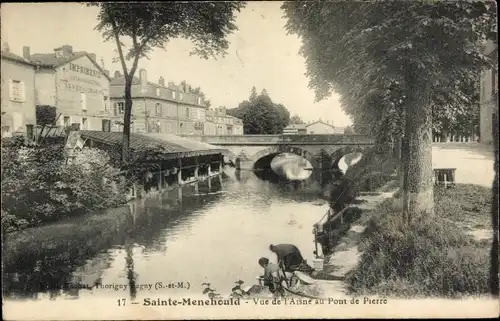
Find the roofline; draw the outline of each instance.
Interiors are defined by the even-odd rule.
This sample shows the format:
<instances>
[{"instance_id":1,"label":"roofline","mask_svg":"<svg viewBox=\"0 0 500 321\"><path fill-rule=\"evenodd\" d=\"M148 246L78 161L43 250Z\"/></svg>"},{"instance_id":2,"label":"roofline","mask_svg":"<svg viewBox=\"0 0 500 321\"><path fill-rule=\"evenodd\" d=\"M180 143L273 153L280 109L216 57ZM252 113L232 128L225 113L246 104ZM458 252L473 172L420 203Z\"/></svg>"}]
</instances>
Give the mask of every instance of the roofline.
<instances>
[{"instance_id":1,"label":"roofline","mask_svg":"<svg viewBox=\"0 0 500 321\"><path fill-rule=\"evenodd\" d=\"M39 64L35 62L31 62L34 66L51 68L56 69L63 65L64 65L73 61L80 58L87 57L99 70L110 82L112 78L104 72L104 69L95 61L91 58L87 52L84 55L80 56L78 55L67 61L63 63L57 64L43 64L41 63Z\"/></svg>"},{"instance_id":2,"label":"roofline","mask_svg":"<svg viewBox=\"0 0 500 321\"><path fill-rule=\"evenodd\" d=\"M6 55L3 54L7 53L11 53L10 52L6 52L2 51L1 54L1 58L4 59L21 63L35 67L35 63L34 65L31 61L27 60L25 60L26 59L22 57L12 53L10 54L18 56L18 57L22 59L19 59L17 59L13 57L10 57Z\"/></svg>"},{"instance_id":3,"label":"roofline","mask_svg":"<svg viewBox=\"0 0 500 321\"><path fill-rule=\"evenodd\" d=\"M318 123L322 123L333 128L335 128L335 126L331 125L320 120L318 121L316 121L312 123L306 125L306 127L310 127L308 126Z\"/></svg>"}]
</instances>

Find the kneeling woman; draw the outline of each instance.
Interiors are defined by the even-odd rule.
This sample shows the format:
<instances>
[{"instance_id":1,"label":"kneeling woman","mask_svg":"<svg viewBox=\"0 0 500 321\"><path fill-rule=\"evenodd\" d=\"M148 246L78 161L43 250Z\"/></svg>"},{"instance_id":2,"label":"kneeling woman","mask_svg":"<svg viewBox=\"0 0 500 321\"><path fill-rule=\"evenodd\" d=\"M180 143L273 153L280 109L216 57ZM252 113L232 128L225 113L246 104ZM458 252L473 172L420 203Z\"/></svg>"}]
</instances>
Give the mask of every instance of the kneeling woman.
<instances>
[{"instance_id":1,"label":"kneeling woman","mask_svg":"<svg viewBox=\"0 0 500 321\"><path fill-rule=\"evenodd\" d=\"M261 257L258 262L261 267L264 268L264 275L260 277L263 281L263 285L269 287L270 292L274 293L277 289L277 285L281 282L279 277L280 273L279 268L277 265L269 262L269 258Z\"/></svg>"}]
</instances>

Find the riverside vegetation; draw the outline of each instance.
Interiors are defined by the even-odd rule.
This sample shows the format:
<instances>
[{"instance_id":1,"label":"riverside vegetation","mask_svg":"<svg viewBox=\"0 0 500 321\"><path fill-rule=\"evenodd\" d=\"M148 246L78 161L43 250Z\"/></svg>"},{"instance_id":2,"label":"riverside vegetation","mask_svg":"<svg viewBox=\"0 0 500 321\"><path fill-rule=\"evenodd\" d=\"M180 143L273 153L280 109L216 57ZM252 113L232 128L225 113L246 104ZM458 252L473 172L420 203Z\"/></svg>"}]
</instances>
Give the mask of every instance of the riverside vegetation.
<instances>
[{"instance_id":1,"label":"riverside vegetation","mask_svg":"<svg viewBox=\"0 0 500 321\"><path fill-rule=\"evenodd\" d=\"M487 294L489 290L489 256L490 240L477 240L467 233L465 229L475 229L489 226L491 202L491 190L480 186L460 184L453 188L434 187L435 214L431 216L414 214L409 222L403 218L400 211L394 209L389 199L367 214L368 225L361 239L361 249L363 253L357 266L347 277L347 283L351 293L361 295L366 294L389 295L401 297L459 297L465 295L476 295Z\"/></svg>"},{"instance_id":2,"label":"riverside vegetation","mask_svg":"<svg viewBox=\"0 0 500 321\"><path fill-rule=\"evenodd\" d=\"M71 216L95 210L113 207L126 202L127 183L124 177L119 175L120 169L114 165L108 153L101 150L84 148L69 164L66 160L64 146L60 144L29 146L24 143L24 139L15 139L2 144L2 179L1 184L2 190L1 209L2 227L5 232L10 232Z\"/></svg>"}]
</instances>

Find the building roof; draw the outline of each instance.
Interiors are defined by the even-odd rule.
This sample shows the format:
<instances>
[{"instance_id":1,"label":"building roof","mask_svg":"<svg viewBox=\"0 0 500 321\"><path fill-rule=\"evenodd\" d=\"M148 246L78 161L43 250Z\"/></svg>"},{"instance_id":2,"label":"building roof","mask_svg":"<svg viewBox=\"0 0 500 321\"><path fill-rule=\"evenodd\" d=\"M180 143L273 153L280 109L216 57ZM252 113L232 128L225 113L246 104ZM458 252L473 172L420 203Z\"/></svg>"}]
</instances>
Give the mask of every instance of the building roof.
<instances>
[{"instance_id":1,"label":"building roof","mask_svg":"<svg viewBox=\"0 0 500 321\"><path fill-rule=\"evenodd\" d=\"M323 124L332 128L336 128L334 126L324 122L320 120L318 121L316 121L312 123L306 125L306 128L315 124L319 123Z\"/></svg>"},{"instance_id":2,"label":"building roof","mask_svg":"<svg viewBox=\"0 0 500 321\"><path fill-rule=\"evenodd\" d=\"M2 49L1 54L2 59L6 59L22 63L29 65L33 65L33 63L26 59L22 57L7 51L3 51Z\"/></svg>"},{"instance_id":3,"label":"building roof","mask_svg":"<svg viewBox=\"0 0 500 321\"><path fill-rule=\"evenodd\" d=\"M144 134L130 133L130 149L137 151L158 147L164 148L166 154L173 158L177 157L216 154L226 152L226 149L221 149L215 146L185 138L173 135L163 134ZM123 132L117 132L87 131L86 130L78 132L82 138L86 138L101 142L110 145L121 145L123 138ZM190 155L194 153L196 155Z\"/></svg>"},{"instance_id":4,"label":"building roof","mask_svg":"<svg viewBox=\"0 0 500 321\"><path fill-rule=\"evenodd\" d=\"M157 100L164 100L174 102L180 102L185 105L189 105L201 108L208 108L202 98L203 104L197 104L196 102L190 101L186 98L189 97L184 95L185 99L181 100L178 98L166 97L163 95L157 96L148 92L144 92L146 93L134 94L133 95L132 99L143 98L149 98ZM201 97L201 95L191 92L183 92L179 86L173 85L166 86L151 82L148 81L148 86L155 88L161 88L181 93L185 95L191 95L197 97ZM111 78L110 86L125 86L125 76L121 75L120 76ZM135 86L140 85L140 78L135 76L134 77L132 83ZM115 95L111 92L111 98L122 98L122 95Z\"/></svg>"},{"instance_id":5,"label":"building roof","mask_svg":"<svg viewBox=\"0 0 500 321\"><path fill-rule=\"evenodd\" d=\"M111 78L110 86L111 85L120 86L125 85L125 76L121 75L119 77L115 77ZM134 76L133 79L132 84L135 85L140 84L140 80L139 78Z\"/></svg>"},{"instance_id":6,"label":"building roof","mask_svg":"<svg viewBox=\"0 0 500 321\"><path fill-rule=\"evenodd\" d=\"M306 125L304 124L290 124L283 129L306 129Z\"/></svg>"},{"instance_id":7,"label":"building roof","mask_svg":"<svg viewBox=\"0 0 500 321\"><path fill-rule=\"evenodd\" d=\"M109 80L111 80L110 76L105 73L103 68L85 51L79 51L67 56L57 57L55 53L38 53L30 55L30 60L33 64L44 67L55 68L79 58L86 57L97 67L99 71L105 75Z\"/></svg>"}]
</instances>

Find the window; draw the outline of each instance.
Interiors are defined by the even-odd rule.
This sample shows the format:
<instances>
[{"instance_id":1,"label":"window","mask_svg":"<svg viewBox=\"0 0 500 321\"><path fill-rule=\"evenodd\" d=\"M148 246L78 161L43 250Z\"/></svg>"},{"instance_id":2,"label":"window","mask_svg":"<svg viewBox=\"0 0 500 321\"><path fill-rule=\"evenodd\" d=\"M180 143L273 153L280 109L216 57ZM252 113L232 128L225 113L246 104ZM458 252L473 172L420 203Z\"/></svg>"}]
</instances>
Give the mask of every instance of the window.
<instances>
[{"instance_id":1,"label":"window","mask_svg":"<svg viewBox=\"0 0 500 321\"><path fill-rule=\"evenodd\" d=\"M81 93L81 102L82 110L87 110L86 101L86 97L85 93Z\"/></svg>"},{"instance_id":2,"label":"window","mask_svg":"<svg viewBox=\"0 0 500 321\"><path fill-rule=\"evenodd\" d=\"M104 119L102 121L102 131L105 132L110 132L111 130L111 124L110 120Z\"/></svg>"},{"instance_id":3,"label":"window","mask_svg":"<svg viewBox=\"0 0 500 321\"><path fill-rule=\"evenodd\" d=\"M10 85L10 92L11 100L16 101L23 102L25 99L24 81L15 80L11 80Z\"/></svg>"},{"instance_id":4,"label":"window","mask_svg":"<svg viewBox=\"0 0 500 321\"><path fill-rule=\"evenodd\" d=\"M157 116L161 117L162 115L162 107L160 103L156 103L155 108L155 112L156 116Z\"/></svg>"},{"instance_id":5,"label":"window","mask_svg":"<svg viewBox=\"0 0 500 321\"><path fill-rule=\"evenodd\" d=\"M103 105L104 111L107 111L105 112L109 111L108 103L109 104L108 96L103 96Z\"/></svg>"},{"instance_id":6,"label":"window","mask_svg":"<svg viewBox=\"0 0 500 321\"><path fill-rule=\"evenodd\" d=\"M156 88L156 95L159 96L160 96L160 88Z\"/></svg>"},{"instance_id":7,"label":"window","mask_svg":"<svg viewBox=\"0 0 500 321\"><path fill-rule=\"evenodd\" d=\"M87 118L82 118L82 129L85 130L87 129Z\"/></svg>"},{"instance_id":8,"label":"window","mask_svg":"<svg viewBox=\"0 0 500 321\"><path fill-rule=\"evenodd\" d=\"M190 118L189 117L190 112L189 114L189 108L186 108L186 118Z\"/></svg>"},{"instance_id":9,"label":"window","mask_svg":"<svg viewBox=\"0 0 500 321\"><path fill-rule=\"evenodd\" d=\"M118 114L122 115L123 114L124 114L125 105L124 102L119 102L118 104L117 102Z\"/></svg>"}]
</instances>

